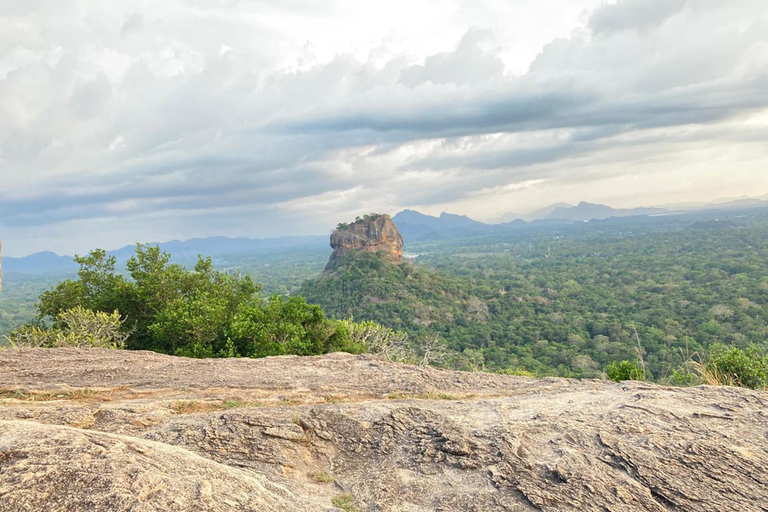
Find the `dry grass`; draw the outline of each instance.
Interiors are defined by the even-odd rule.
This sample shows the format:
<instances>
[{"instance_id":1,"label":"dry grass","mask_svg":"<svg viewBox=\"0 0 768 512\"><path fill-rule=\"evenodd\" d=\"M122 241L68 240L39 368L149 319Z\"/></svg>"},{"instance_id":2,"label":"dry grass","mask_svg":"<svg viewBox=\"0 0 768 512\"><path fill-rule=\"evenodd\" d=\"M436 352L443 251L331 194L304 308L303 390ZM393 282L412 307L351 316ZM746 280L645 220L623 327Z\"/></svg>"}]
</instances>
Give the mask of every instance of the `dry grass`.
<instances>
[{"instance_id":1,"label":"dry grass","mask_svg":"<svg viewBox=\"0 0 768 512\"><path fill-rule=\"evenodd\" d=\"M458 400L470 398L475 395L455 395L438 391L435 389L431 389L423 393L405 393L405 392L389 394L385 398L392 400L404 399L427 400Z\"/></svg>"},{"instance_id":2,"label":"dry grass","mask_svg":"<svg viewBox=\"0 0 768 512\"><path fill-rule=\"evenodd\" d=\"M322 483L332 483L335 479L332 475L327 472L323 470L317 470L310 475L311 478L316 481Z\"/></svg>"},{"instance_id":3,"label":"dry grass","mask_svg":"<svg viewBox=\"0 0 768 512\"><path fill-rule=\"evenodd\" d=\"M345 403L351 401L348 399L343 397L332 395L326 395L322 398L324 399L325 403L332 404Z\"/></svg>"},{"instance_id":4,"label":"dry grass","mask_svg":"<svg viewBox=\"0 0 768 512\"><path fill-rule=\"evenodd\" d=\"M82 389L61 391L31 391L20 389L12 389L0 390L0 399L8 399L29 402L75 401L86 402L105 402L113 400L115 393L122 390L124 388L118 388L107 390L95 390L87 388Z\"/></svg>"},{"instance_id":5,"label":"dry grass","mask_svg":"<svg viewBox=\"0 0 768 512\"><path fill-rule=\"evenodd\" d=\"M175 401L170 404L169 408L178 414L190 414L229 410L240 408L255 407L260 407L264 404L257 402L251 402L232 399L231 400L219 401L180 400Z\"/></svg>"},{"instance_id":6,"label":"dry grass","mask_svg":"<svg viewBox=\"0 0 768 512\"><path fill-rule=\"evenodd\" d=\"M692 361L691 366L696 373L702 385L703 384L713 386L721 386L742 387L747 388L741 380L737 376L720 372L717 368L712 367ZM763 388L763 390L767 390L768 388Z\"/></svg>"}]
</instances>

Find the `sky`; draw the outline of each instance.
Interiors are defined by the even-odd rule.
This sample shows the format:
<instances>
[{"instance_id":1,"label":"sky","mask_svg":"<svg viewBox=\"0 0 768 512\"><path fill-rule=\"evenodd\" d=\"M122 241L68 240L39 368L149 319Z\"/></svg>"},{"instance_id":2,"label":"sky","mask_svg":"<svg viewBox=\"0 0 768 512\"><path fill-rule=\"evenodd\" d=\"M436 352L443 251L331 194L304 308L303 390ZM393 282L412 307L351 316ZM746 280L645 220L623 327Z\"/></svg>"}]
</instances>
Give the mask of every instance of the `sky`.
<instances>
[{"instance_id":1,"label":"sky","mask_svg":"<svg viewBox=\"0 0 768 512\"><path fill-rule=\"evenodd\" d=\"M337 223L367 212L396 212L409 207L432 215L446 211L488 221L510 212L524 213L557 202L595 201L617 207L646 206L768 194L768 14L764 0L390 0L386 2L283 0L0 0L0 235L4 255L19 256L46 249L66 254L136 243L217 235L259 237L328 233Z\"/></svg>"}]
</instances>

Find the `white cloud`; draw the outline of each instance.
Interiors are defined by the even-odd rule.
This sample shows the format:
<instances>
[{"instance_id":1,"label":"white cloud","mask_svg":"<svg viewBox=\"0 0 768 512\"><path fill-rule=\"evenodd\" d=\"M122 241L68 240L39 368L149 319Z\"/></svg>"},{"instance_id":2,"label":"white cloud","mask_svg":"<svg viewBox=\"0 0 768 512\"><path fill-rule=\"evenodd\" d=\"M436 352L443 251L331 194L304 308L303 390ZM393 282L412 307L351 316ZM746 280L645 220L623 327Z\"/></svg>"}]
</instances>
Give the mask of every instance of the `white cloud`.
<instances>
[{"instance_id":1,"label":"white cloud","mask_svg":"<svg viewBox=\"0 0 768 512\"><path fill-rule=\"evenodd\" d=\"M768 157L764 149L768 107L768 16L761 0L722 2L711 0L623 0L608 5L599 0L548 0L539 2L399 0L387 3L223 0L216 2L193 0L98 2L94 0L0 2L0 169L5 201L0 204L0 235L9 254L44 248L86 249L135 241L222 233L252 236L317 232L356 212L407 207L451 210L487 218L563 200L613 201L618 206L701 198L758 191Z\"/></svg>"}]
</instances>

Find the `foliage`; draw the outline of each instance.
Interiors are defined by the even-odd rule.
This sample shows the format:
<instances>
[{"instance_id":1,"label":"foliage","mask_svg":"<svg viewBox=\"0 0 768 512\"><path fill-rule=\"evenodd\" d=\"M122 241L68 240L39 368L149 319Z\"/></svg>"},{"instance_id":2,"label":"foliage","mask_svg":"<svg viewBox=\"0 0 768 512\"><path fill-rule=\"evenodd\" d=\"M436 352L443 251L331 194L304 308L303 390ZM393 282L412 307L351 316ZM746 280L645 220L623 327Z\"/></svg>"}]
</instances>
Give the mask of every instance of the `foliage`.
<instances>
[{"instance_id":1,"label":"foliage","mask_svg":"<svg viewBox=\"0 0 768 512\"><path fill-rule=\"evenodd\" d=\"M335 496L331 499L333 506L342 510L346 512L360 512L360 509L354 505L355 501L351 493L345 492L347 493L342 493Z\"/></svg>"},{"instance_id":2,"label":"foliage","mask_svg":"<svg viewBox=\"0 0 768 512\"><path fill-rule=\"evenodd\" d=\"M409 343L408 334L401 331L397 331L382 326L372 321L367 321L356 323L351 319L338 321L347 331L351 344L359 348L361 352L367 352L376 354L390 361L405 362L413 362L417 356L413 348Z\"/></svg>"},{"instance_id":3,"label":"foliage","mask_svg":"<svg viewBox=\"0 0 768 512\"><path fill-rule=\"evenodd\" d=\"M700 374L704 383L711 384L736 386L754 389L765 389L768 385L768 354L762 354L754 347L750 347L744 350L734 347L729 347L718 345L713 348L708 361L700 367Z\"/></svg>"},{"instance_id":4,"label":"foliage","mask_svg":"<svg viewBox=\"0 0 768 512\"><path fill-rule=\"evenodd\" d=\"M367 220L374 221L383 216L389 216L385 214L372 213L370 214L365 214L363 217L357 216L354 221L351 225L347 223L343 222L339 223L336 227L336 230L347 230L352 225L359 224Z\"/></svg>"},{"instance_id":5,"label":"foliage","mask_svg":"<svg viewBox=\"0 0 768 512\"><path fill-rule=\"evenodd\" d=\"M333 475L324 470L317 470L311 474L311 478L316 481L322 483L333 483L334 479Z\"/></svg>"},{"instance_id":6,"label":"foliage","mask_svg":"<svg viewBox=\"0 0 768 512\"><path fill-rule=\"evenodd\" d=\"M49 348L64 347L80 347L123 348L129 334L121 330L124 322L117 310L112 313L88 310L79 305L74 308L65 310L60 312L56 317L53 327L49 328L31 325L21 327L13 332L8 338L11 346L15 348L30 347L45 347Z\"/></svg>"},{"instance_id":7,"label":"foliage","mask_svg":"<svg viewBox=\"0 0 768 512\"><path fill-rule=\"evenodd\" d=\"M608 379L617 382L628 380L632 380L641 381L645 380L645 374L642 367L635 361L623 360L610 363L606 368L606 372Z\"/></svg>"},{"instance_id":8,"label":"foliage","mask_svg":"<svg viewBox=\"0 0 768 512\"><path fill-rule=\"evenodd\" d=\"M126 348L151 350L190 357L256 357L287 354L313 355L334 351L362 352L365 348L350 341L348 324L327 319L320 308L298 297L262 296L260 289L249 277L215 270L211 259L200 257L192 270L170 262L170 255L153 246L137 245L135 255L126 263L127 277L115 272L115 259L101 250L96 250L84 257L75 257L80 266L77 280L67 280L41 295L38 306L41 323L57 318L71 305L98 312L119 310L127 315L121 331L126 335Z\"/></svg>"},{"instance_id":9,"label":"foliage","mask_svg":"<svg viewBox=\"0 0 768 512\"><path fill-rule=\"evenodd\" d=\"M679 370L688 353L705 353L717 343L744 349L752 343L765 352L768 341L768 210L743 212L623 219L561 225L537 225L485 235L414 242L406 240L408 252L420 254L415 263L392 264L369 254L353 255L334 270L304 284L297 293L320 305L330 317L370 320L407 333L414 341L438 333L449 351L445 365L465 369L528 371L536 375L596 378L605 377L604 368L613 361L643 359L647 374L663 381L691 382L690 374Z\"/></svg>"}]
</instances>

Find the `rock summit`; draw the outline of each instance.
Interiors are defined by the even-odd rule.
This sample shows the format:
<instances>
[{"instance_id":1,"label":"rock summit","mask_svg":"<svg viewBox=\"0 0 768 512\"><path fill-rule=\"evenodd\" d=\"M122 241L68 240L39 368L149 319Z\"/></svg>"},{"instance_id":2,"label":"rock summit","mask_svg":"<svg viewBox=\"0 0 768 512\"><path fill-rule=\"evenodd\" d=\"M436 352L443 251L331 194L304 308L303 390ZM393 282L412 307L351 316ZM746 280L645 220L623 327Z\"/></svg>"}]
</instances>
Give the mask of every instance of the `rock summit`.
<instances>
[{"instance_id":1,"label":"rock summit","mask_svg":"<svg viewBox=\"0 0 768 512\"><path fill-rule=\"evenodd\" d=\"M338 225L331 235L330 242L333 252L329 259L326 270L333 269L339 259L355 252L360 251L378 254L393 262L402 262L403 238L389 216L373 214L358 219L350 224L343 223Z\"/></svg>"}]
</instances>

